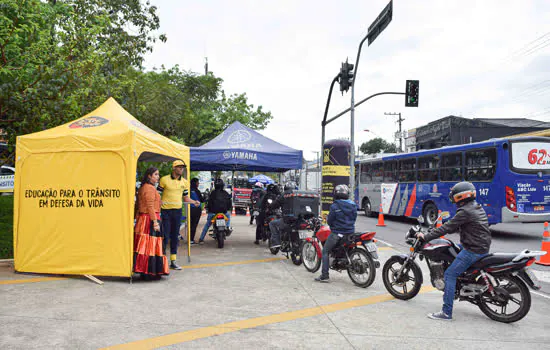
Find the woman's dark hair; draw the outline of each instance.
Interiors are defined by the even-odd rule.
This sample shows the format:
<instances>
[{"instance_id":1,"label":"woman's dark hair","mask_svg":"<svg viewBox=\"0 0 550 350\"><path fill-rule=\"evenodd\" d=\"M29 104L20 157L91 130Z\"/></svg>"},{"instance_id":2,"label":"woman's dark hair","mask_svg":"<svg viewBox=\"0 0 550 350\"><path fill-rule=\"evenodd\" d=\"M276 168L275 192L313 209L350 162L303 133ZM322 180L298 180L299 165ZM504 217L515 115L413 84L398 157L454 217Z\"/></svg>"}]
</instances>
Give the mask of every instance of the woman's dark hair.
<instances>
[{"instance_id":1,"label":"woman's dark hair","mask_svg":"<svg viewBox=\"0 0 550 350\"><path fill-rule=\"evenodd\" d=\"M142 178L141 183L142 185L146 183L150 183L149 178L149 176L156 172L158 169L154 167L149 167L145 172Z\"/></svg>"},{"instance_id":2,"label":"woman's dark hair","mask_svg":"<svg viewBox=\"0 0 550 350\"><path fill-rule=\"evenodd\" d=\"M199 181L199 179L198 178L194 178L190 180L192 181L190 182L192 186L198 187Z\"/></svg>"}]
</instances>

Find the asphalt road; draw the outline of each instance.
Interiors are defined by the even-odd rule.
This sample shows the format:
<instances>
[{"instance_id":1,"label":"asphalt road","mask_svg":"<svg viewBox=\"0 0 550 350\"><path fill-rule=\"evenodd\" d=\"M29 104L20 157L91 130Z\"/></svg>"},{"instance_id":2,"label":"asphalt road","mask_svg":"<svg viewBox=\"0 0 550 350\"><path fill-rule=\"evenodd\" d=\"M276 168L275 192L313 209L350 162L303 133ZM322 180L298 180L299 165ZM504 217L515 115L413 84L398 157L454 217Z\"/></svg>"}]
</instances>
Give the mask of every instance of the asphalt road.
<instances>
[{"instance_id":1,"label":"asphalt road","mask_svg":"<svg viewBox=\"0 0 550 350\"><path fill-rule=\"evenodd\" d=\"M542 236L544 227L543 223L505 223L491 226L492 236L491 252L518 252L524 249L535 250L541 250ZM386 227L377 227L378 218L368 218L363 213L359 213L356 225L357 231L377 231L376 237L384 242L388 243L403 252L408 251L409 246L404 241L405 234L411 226L417 224L416 220L398 217L385 217L385 221ZM550 267L533 264L531 268L541 272L538 275L543 283L542 291L550 295ZM458 234L446 235L446 237L457 242L460 240ZM545 276L543 280L540 276Z\"/></svg>"}]
</instances>

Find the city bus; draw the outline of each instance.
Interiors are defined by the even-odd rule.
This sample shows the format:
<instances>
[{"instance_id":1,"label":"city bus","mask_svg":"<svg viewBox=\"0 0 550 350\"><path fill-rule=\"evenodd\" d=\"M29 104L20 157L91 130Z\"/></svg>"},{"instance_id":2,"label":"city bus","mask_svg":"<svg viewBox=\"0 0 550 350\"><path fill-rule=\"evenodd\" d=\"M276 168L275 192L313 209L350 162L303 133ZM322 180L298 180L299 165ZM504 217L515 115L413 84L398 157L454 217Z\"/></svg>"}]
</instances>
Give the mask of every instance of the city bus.
<instances>
[{"instance_id":1,"label":"city bus","mask_svg":"<svg viewBox=\"0 0 550 350\"><path fill-rule=\"evenodd\" d=\"M377 215L382 205L382 213L394 216L403 216L415 218L422 215L428 224L434 223L440 211L450 218L456 213L456 209L449 199L450 187L461 181L471 181L477 189L477 200L485 209L490 224L509 222L539 222L550 221L550 137L521 137L516 138L493 139L481 142L379 157L356 162L356 172L355 201L367 216Z\"/></svg>"}]
</instances>

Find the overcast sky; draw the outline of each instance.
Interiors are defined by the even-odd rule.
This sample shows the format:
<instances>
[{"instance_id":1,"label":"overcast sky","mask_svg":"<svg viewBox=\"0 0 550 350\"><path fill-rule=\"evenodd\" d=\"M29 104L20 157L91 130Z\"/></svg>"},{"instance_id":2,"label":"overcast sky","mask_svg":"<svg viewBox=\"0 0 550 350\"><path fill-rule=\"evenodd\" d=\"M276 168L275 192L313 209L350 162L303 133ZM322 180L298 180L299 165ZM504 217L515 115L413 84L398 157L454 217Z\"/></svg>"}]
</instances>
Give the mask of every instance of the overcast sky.
<instances>
[{"instance_id":1,"label":"overcast sky","mask_svg":"<svg viewBox=\"0 0 550 350\"><path fill-rule=\"evenodd\" d=\"M356 102L376 92L389 91L404 92L406 79L420 79L419 108L404 108L404 96L379 96L358 107L355 114L356 146L376 136L392 141L397 128L396 117L385 116L383 112L401 112L404 119L403 130L411 129L448 115L483 118L528 118L550 121L550 1L544 0L468 0L395 0L393 6L393 20L371 46L363 45L356 83ZM166 43L156 43L153 52L146 57L146 68L179 65L185 70L204 72L204 58L208 56L209 70L224 80L223 89L229 94L247 92L249 102L272 112L274 118L262 134L291 147L303 150L306 158L313 159L320 146L321 123L330 84L346 57L355 64L359 43L367 33L367 29L389 0L303 1L299 0L255 1L226 1L152 0L160 17L160 32L169 36ZM327 139L350 136L350 113L327 126ZM349 107L351 93L342 96L336 84L330 105L329 118Z\"/></svg>"}]
</instances>

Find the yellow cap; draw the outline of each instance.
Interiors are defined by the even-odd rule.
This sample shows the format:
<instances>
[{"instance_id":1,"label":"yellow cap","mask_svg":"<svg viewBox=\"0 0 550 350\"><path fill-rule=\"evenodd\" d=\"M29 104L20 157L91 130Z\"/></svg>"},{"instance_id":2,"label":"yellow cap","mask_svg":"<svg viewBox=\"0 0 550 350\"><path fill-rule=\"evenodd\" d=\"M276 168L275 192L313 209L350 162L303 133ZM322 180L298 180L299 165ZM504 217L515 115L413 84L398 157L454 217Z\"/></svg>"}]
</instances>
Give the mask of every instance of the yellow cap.
<instances>
[{"instance_id":1,"label":"yellow cap","mask_svg":"<svg viewBox=\"0 0 550 350\"><path fill-rule=\"evenodd\" d=\"M173 162L173 168L177 167L178 166L184 166L185 168L185 163L181 160L177 160Z\"/></svg>"}]
</instances>

